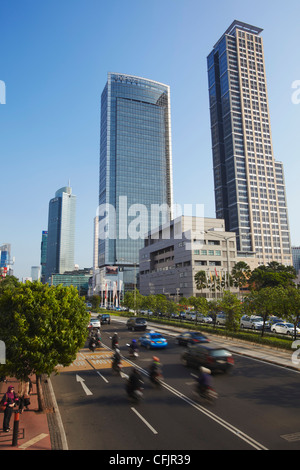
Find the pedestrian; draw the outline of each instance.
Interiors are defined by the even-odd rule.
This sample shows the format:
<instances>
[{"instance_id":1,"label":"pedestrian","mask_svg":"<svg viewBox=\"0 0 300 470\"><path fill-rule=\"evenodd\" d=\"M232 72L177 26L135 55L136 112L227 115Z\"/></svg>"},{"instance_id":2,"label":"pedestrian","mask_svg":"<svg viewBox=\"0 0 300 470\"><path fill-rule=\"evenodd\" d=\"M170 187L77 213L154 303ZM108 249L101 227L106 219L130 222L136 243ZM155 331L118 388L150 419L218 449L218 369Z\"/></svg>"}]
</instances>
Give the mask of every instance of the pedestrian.
<instances>
[{"instance_id":1,"label":"pedestrian","mask_svg":"<svg viewBox=\"0 0 300 470\"><path fill-rule=\"evenodd\" d=\"M19 412L23 414L24 406L27 411L30 404L30 395L32 392L33 387L30 378L27 378L27 379L20 381L18 390L19 400Z\"/></svg>"},{"instance_id":2,"label":"pedestrian","mask_svg":"<svg viewBox=\"0 0 300 470\"><path fill-rule=\"evenodd\" d=\"M9 423L10 425L10 420L12 415L14 406L18 404L19 403L19 399L17 395L14 391L14 387L13 386L9 386L7 391L4 395L1 401L1 405L5 407L4 409L3 430L5 432L9 432L10 428Z\"/></svg>"}]
</instances>

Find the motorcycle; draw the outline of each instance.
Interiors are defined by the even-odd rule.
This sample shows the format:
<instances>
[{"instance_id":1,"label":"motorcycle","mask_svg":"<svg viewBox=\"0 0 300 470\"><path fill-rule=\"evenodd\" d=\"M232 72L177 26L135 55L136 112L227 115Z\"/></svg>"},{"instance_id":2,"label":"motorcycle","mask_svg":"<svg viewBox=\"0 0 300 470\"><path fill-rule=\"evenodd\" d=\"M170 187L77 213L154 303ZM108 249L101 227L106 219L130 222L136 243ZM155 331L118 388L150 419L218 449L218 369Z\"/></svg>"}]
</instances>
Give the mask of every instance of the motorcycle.
<instances>
[{"instance_id":1,"label":"motorcycle","mask_svg":"<svg viewBox=\"0 0 300 470\"><path fill-rule=\"evenodd\" d=\"M127 343L126 346L128 346L129 350L129 357L133 358L134 359L138 358L139 354L138 355L138 350L137 348L133 349L130 344Z\"/></svg>"},{"instance_id":2,"label":"motorcycle","mask_svg":"<svg viewBox=\"0 0 300 470\"><path fill-rule=\"evenodd\" d=\"M141 386L145 383L139 378L138 379L134 381L134 386L130 378L127 374L122 374L123 378L127 379L126 380L126 383L125 387L128 397L133 400L137 402L139 402L143 397L143 386Z\"/></svg>"},{"instance_id":3,"label":"motorcycle","mask_svg":"<svg viewBox=\"0 0 300 470\"><path fill-rule=\"evenodd\" d=\"M112 359L112 370L121 375L122 368L121 361L121 355L120 357L119 353L115 353Z\"/></svg>"},{"instance_id":4,"label":"motorcycle","mask_svg":"<svg viewBox=\"0 0 300 470\"><path fill-rule=\"evenodd\" d=\"M94 338L92 337L89 342L89 348L93 353L97 347L101 347L101 342L98 338Z\"/></svg>"},{"instance_id":5,"label":"motorcycle","mask_svg":"<svg viewBox=\"0 0 300 470\"><path fill-rule=\"evenodd\" d=\"M162 383L163 377L161 372L157 370L153 371L150 371L149 378L150 376L150 380L156 387L160 387Z\"/></svg>"},{"instance_id":6,"label":"motorcycle","mask_svg":"<svg viewBox=\"0 0 300 470\"><path fill-rule=\"evenodd\" d=\"M122 368L121 362L118 362L113 360L112 363L112 367L113 371L114 371L119 374L121 374Z\"/></svg>"},{"instance_id":7,"label":"motorcycle","mask_svg":"<svg viewBox=\"0 0 300 470\"><path fill-rule=\"evenodd\" d=\"M137 388L133 389L130 388L129 383L127 380L126 389L126 390L128 397L135 401L139 402L143 397L143 387L141 386Z\"/></svg>"},{"instance_id":8,"label":"motorcycle","mask_svg":"<svg viewBox=\"0 0 300 470\"><path fill-rule=\"evenodd\" d=\"M113 350L119 349L119 342L118 338L116 334L114 334L112 338L111 336L110 338L112 341L112 346L111 346Z\"/></svg>"},{"instance_id":9,"label":"motorcycle","mask_svg":"<svg viewBox=\"0 0 300 470\"><path fill-rule=\"evenodd\" d=\"M194 390L194 395L201 400L206 402L211 405L213 405L216 401L218 397L218 395L216 391L210 385L204 386L200 386L198 382L198 378L195 374L191 374L197 381L197 383Z\"/></svg>"}]
</instances>

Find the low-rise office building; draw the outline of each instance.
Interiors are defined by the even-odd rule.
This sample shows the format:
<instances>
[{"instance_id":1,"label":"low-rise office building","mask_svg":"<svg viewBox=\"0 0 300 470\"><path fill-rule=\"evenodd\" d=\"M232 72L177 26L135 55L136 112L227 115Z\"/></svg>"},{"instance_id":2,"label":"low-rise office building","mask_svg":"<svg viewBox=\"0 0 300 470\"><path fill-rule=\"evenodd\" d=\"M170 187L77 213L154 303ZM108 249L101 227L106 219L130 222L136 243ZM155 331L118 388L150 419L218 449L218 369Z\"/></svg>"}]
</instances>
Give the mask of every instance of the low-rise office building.
<instances>
[{"instance_id":1,"label":"low-rise office building","mask_svg":"<svg viewBox=\"0 0 300 470\"><path fill-rule=\"evenodd\" d=\"M239 260L237 256L235 233L225 231L225 223L223 219L204 218L188 216L181 216L164 226L159 227L156 231L152 231L145 239L145 246L140 250L139 265L139 286L141 294L145 295L154 294L163 294L177 302L181 297L203 296L210 300L221 297L225 289L237 293L238 289L234 287L228 287L228 277L233 267ZM202 288L197 289L195 281L195 274L199 271L205 271L205 276Z\"/></svg>"},{"instance_id":2,"label":"low-rise office building","mask_svg":"<svg viewBox=\"0 0 300 470\"><path fill-rule=\"evenodd\" d=\"M77 288L79 292L79 295L87 295L89 290L90 284L91 286L93 272L91 268L86 268L82 269L67 272L67 271L62 274L53 274L49 280L49 284L52 285L57 286L61 284L64 286L73 286Z\"/></svg>"}]
</instances>

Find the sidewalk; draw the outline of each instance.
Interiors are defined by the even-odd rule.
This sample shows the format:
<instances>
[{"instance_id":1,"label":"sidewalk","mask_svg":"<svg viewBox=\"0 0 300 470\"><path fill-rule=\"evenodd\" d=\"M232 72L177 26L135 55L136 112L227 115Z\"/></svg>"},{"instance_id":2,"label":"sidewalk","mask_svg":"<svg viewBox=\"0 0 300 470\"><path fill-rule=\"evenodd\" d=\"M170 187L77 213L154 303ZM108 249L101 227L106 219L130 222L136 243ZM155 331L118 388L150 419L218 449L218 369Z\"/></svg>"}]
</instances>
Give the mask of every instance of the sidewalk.
<instances>
[{"instance_id":1,"label":"sidewalk","mask_svg":"<svg viewBox=\"0 0 300 470\"><path fill-rule=\"evenodd\" d=\"M10 431L5 433L2 429L3 419L4 414L0 411L0 451L5 450L52 450L47 414L48 413L38 412L38 400L35 379L33 379L33 391L30 397L31 403L28 411L25 410L19 414L19 430L17 444L16 446L12 446L13 438L14 420L17 415L13 413L10 424ZM10 386L14 386L16 392L18 389L18 381L13 378L7 378L7 383L1 382L0 385L0 392L1 400L9 385Z\"/></svg>"}]
</instances>

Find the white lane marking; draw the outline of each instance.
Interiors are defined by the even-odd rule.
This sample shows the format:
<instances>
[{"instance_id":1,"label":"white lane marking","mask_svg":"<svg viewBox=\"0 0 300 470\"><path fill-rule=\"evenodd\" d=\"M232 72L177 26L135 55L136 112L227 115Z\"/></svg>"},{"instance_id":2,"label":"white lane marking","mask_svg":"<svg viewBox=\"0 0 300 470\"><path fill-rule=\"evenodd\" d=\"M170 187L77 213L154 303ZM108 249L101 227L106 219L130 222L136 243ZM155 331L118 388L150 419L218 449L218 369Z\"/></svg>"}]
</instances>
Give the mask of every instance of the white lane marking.
<instances>
[{"instance_id":1,"label":"white lane marking","mask_svg":"<svg viewBox=\"0 0 300 470\"><path fill-rule=\"evenodd\" d=\"M257 450L268 450L265 446L249 436L245 433L231 424L196 402L174 388L165 382L163 380L161 383L164 388L175 395L180 398L193 407L204 414L211 419L229 431L242 440L246 442L251 446ZM148 372L140 366L136 365L136 368L140 370L145 375L149 376ZM133 407L132 409L139 415L137 411Z\"/></svg>"},{"instance_id":2,"label":"white lane marking","mask_svg":"<svg viewBox=\"0 0 300 470\"><path fill-rule=\"evenodd\" d=\"M96 371L99 376L107 383L109 383L107 379L98 371Z\"/></svg>"},{"instance_id":3,"label":"white lane marking","mask_svg":"<svg viewBox=\"0 0 300 470\"><path fill-rule=\"evenodd\" d=\"M192 406L223 427L238 437L246 442L251 446L257 450L268 450L267 448L257 441L249 436L245 433L218 416L213 413L178 391L166 383L162 381L162 386L163 386L172 393L191 405Z\"/></svg>"},{"instance_id":4,"label":"white lane marking","mask_svg":"<svg viewBox=\"0 0 300 470\"><path fill-rule=\"evenodd\" d=\"M132 407L131 408L131 409L146 425L154 434L158 434L158 433L146 420L140 413L138 413L136 409Z\"/></svg>"},{"instance_id":5,"label":"white lane marking","mask_svg":"<svg viewBox=\"0 0 300 470\"><path fill-rule=\"evenodd\" d=\"M82 387L86 394L87 395L93 395L93 394L84 383L84 379L80 377L80 376L76 374L76 381L81 383Z\"/></svg>"},{"instance_id":6,"label":"white lane marking","mask_svg":"<svg viewBox=\"0 0 300 470\"><path fill-rule=\"evenodd\" d=\"M195 408L220 425L257 450L268 450L267 448L237 428L197 403L163 381L162 386L181 399ZM150 429L155 431L156 435L157 433L147 421L133 408L130 408L149 426L151 426ZM139 366L135 365L136 368L149 377L149 374L146 370ZM129 359L128 362L134 364Z\"/></svg>"},{"instance_id":7,"label":"white lane marking","mask_svg":"<svg viewBox=\"0 0 300 470\"><path fill-rule=\"evenodd\" d=\"M43 439L49 435L43 433L30 440L18 447L20 449L24 450L33 445L39 441Z\"/></svg>"}]
</instances>

